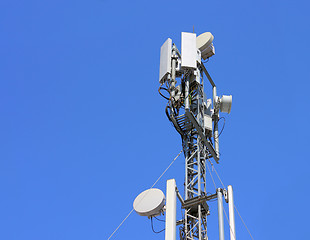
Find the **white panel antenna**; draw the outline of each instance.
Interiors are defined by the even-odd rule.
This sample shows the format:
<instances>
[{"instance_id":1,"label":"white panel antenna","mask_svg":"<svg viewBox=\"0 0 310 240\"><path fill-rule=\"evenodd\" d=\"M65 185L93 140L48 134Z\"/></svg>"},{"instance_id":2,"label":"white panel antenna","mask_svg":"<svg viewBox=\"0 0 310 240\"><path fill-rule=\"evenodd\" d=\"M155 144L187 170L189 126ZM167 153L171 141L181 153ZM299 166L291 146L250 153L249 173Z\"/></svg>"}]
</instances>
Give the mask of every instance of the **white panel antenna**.
<instances>
[{"instance_id":1,"label":"white panel antenna","mask_svg":"<svg viewBox=\"0 0 310 240\"><path fill-rule=\"evenodd\" d=\"M161 47L160 58L160 67L159 82L164 82L164 79L168 76L166 75L171 74L171 59L172 45L172 41L169 37Z\"/></svg>"},{"instance_id":2,"label":"white panel antenna","mask_svg":"<svg viewBox=\"0 0 310 240\"><path fill-rule=\"evenodd\" d=\"M197 34L193 33L182 32L181 37L181 56L182 62L181 64L182 68L189 68L193 69L197 67L196 60L197 62L197 54L196 39L196 35Z\"/></svg>"}]
</instances>

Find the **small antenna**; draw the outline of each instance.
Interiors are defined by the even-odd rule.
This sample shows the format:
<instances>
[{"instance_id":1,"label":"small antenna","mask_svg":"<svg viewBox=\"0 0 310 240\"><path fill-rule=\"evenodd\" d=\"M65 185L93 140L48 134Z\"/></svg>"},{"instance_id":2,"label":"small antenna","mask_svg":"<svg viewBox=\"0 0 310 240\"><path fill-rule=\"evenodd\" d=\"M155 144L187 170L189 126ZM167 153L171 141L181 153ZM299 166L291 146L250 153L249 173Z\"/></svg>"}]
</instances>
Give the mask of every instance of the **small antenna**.
<instances>
[{"instance_id":1,"label":"small antenna","mask_svg":"<svg viewBox=\"0 0 310 240\"><path fill-rule=\"evenodd\" d=\"M194 24L193 27L193 33L195 33L194 28Z\"/></svg>"}]
</instances>

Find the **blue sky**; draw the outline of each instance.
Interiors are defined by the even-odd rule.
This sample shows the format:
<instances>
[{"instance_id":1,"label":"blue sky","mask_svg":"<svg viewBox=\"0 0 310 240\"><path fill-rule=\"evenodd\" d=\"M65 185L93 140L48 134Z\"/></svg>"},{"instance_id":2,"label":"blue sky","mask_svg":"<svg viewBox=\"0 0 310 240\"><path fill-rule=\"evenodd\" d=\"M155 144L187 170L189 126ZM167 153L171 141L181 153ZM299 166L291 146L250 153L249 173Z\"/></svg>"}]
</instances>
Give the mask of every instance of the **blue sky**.
<instances>
[{"instance_id":1,"label":"blue sky","mask_svg":"<svg viewBox=\"0 0 310 240\"><path fill-rule=\"evenodd\" d=\"M165 100L158 95L159 53L161 44L169 37L180 47L181 31L192 32L194 24L196 34L208 31L213 33L216 53L205 66L217 84L219 94L233 94L232 113L226 116L226 126L220 139L221 163L215 166L226 185L232 184L235 192L235 203L255 239L305 239L310 233L308 225L309 207L309 135L309 60L310 22L308 1L124 1L96 0L38 1L0 1L0 114L0 215L0 239L15 240L107 239L131 209L134 198L142 191L150 187L181 149L180 137L164 114ZM112 239L164 239L164 233L157 235L152 232L149 220L133 213ZM156 186L165 191L166 179L175 178L179 189L183 189L184 171L184 158L182 155L167 172ZM216 203L210 203L211 213L208 230L210 239L217 239ZM251 239L239 219L236 215L237 239ZM156 223L155 228L162 229L161 223ZM209 190L214 191L210 181ZM228 240L227 222L225 226Z\"/></svg>"}]
</instances>

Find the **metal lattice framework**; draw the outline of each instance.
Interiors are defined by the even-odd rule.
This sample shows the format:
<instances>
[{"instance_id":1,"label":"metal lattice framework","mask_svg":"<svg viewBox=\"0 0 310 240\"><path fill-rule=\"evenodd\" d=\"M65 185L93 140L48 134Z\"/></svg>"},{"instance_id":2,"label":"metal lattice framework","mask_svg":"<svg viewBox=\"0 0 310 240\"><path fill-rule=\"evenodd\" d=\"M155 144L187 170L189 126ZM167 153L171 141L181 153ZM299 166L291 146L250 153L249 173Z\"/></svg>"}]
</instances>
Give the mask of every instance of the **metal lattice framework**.
<instances>
[{"instance_id":1,"label":"metal lattice framework","mask_svg":"<svg viewBox=\"0 0 310 240\"><path fill-rule=\"evenodd\" d=\"M206 161L212 158L218 163L219 158L218 135L219 100L216 95L216 87L205 67L201 61L197 61L194 67L181 66L181 55L174 44L170 50L168 46L172 42L169 38L163 46L168 50L163 52L168 59L162 64L165 71L160 71L167 74L160 80L161 84L159 91L160 95L167 99L166 114L168 118L173 124L175 128L181 136L183 149L185 157L184 201L182 207L184 210L184 219L178 222L182 224L180 228L180 239L185 240L192 240L196 239L203 240L207 240L207 217L209 213L209 208L206 201L214 198L214 195L207 196L206 185ZM207 77L212 87L212 99L207 99L204 89L203 73ZM168 63L171 59L171 71ZM163 94L163 90L167 92L169 96ZM201 52L197 51L198 60ZM181 80L177 86L177 78ZM166 72L166 62L168 67Z\"/></svg>"},{"instance_id":2,"label":"metal lattice framework","mask_svg":"<svg viewBox=\"0 0 310 240\"><path fill-rule=\"evenodd\" d=\"M194 201L184 210L185 212L184 225L182 229L182 233L183 239L207 239L207 220L208 208L207 204L202 205L198 203L199 200L202 196L206 195L206 173L205 162L208 153L198 133L198 132L185 114L185 123L184 131L182 136L183 148L185 156L185 171L184 194L185 202L189 202L190 200L197 199L198 201ZM185 78L185 86L189 86L189 91L185 90L187 94L185 101L185 110L190 111L201 125L203 126L203 122L204 104L202 104L204 99L203 82L198 73L196 77L190 73L190 75Z\"/></svg>"}]
</instances>

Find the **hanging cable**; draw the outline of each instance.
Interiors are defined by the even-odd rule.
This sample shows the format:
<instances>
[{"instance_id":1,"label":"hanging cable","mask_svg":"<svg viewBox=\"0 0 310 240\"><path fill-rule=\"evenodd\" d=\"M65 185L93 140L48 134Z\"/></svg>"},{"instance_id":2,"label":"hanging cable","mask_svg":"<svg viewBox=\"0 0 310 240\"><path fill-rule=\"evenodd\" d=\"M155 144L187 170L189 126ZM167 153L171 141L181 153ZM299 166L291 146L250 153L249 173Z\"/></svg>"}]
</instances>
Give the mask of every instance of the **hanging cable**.
<instances>
[{"instance_id":1,"label":"hanging cable","mask_svg":"<svg viewBox=\"0 0 310 240\"><path fill-rule=\"evenodd\" d=\"M202 62L205 63L209 62L210 58L206 58L208 59Z\"/></svg>"},{"instance_id":2,"label":"hanging cable","mask_svg":"<svg viewBox=\"0 0 310 240\"><path fill-rule=\"evenodd\" d=\"M155 231L153 225L153 217L151 217L151 223L152 231L157 234L162 232L166 229L165 228L159 231Z\"/></svg>"},{"instance_id":3,"label":"hanging cable","mask_svg":"<svg viewBox=\"0 0 310 240\"><path fill-rule=\"evenodd\" d=\"M222 133L225 127L226 121L225 117L221 117L221 119L220 117L216 124L218 124L218 123L222 118L224 121L223 126L217 138L214 139L218 139Z\"/></svg>"},{"instance_id":4,"label":"hanging cable","mask_svg":"<svg viewBox=\"0 0 310 240\"><path fill-rule=\"evenodd\" d=\"M160 219L155 216L153 217L159 221L164 222L166 221L161 219Z\"/></svg>"},{"instance_id":5,"label":"hanging cable","mask_svg":"<svg viewBox=\"0 0 310 240\"><path fill-rule=\"evenodd\" d=\"M225 117L221 117L219 120L219 122L222 118L224 121L223 126L218 136L219 138L222 133L225 127L226 121Z\"/></svg>"},{"instance_id":6,"label":"hanging cable","mask_svg":"<svg viewBox=\"0 0 310 240\"><path fill-rule=\"evenodd\" d=\"M182 149L169 165L159 177L154 183L151 187L152 189L156 184L162 177L167 171L175 161L180 155L181 154L183 150ZM134 209L132 207L132 209L129 213L122 221L118 226L112 233L107 240L111 239L111 238L122 225L132 213ZM144 195L144 196L145 197L147 194Z\"/></svg>"},{"instance_id":7,"label":"hanging cable","mask_svg":"<svg viewBox=\"0 0 310 240\"><path fill-rule=\"evenodd\" d=\"M161 96L167 100L169 100L169 98L163 95L160 90L164 90L168 92L170 94L167 88L161 87L159 87L158 91Z\"/></svg>"}]
</instances>

